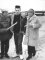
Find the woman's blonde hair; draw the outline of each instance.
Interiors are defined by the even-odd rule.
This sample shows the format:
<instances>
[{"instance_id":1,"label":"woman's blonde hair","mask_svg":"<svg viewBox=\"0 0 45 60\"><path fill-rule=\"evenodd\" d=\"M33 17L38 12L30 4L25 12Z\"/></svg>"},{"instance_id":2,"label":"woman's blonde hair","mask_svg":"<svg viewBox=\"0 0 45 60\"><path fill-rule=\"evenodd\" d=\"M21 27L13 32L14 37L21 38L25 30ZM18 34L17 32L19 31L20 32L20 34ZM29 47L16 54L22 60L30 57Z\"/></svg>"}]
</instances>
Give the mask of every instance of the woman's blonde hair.
<instances>
[{"instance_id":1,"label":"woman's blonde hair","mask_svg":"<svg viewBox=\"0 0 45 60\"><path fill-rule=\"evenodd\" d=\"M34 9L30 9L29 8L28 13L32 12L34 15L35 13Z\"/></svg>"}]
</instances>

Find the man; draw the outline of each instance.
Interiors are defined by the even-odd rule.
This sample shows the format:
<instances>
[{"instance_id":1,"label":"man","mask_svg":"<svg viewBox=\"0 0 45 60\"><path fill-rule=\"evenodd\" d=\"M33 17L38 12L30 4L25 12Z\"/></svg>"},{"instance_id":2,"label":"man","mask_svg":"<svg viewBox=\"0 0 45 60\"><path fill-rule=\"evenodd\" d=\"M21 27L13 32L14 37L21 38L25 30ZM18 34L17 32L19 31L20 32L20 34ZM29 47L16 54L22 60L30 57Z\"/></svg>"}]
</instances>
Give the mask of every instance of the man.
<instances>
[{"instance_id":1,"label":"man","mask_svg":"<svg viewBox=\"0 0 45 60\"><path fill-rule=\"evenodd\" d=\"M20 11L21 13L21 7L18 5L16 5L15 8L15 13L13 17L13 21L12 19L13 23L12 24L16 23L17 21L17 23L14 27L13 29L14 33L15 44L16 46L16 51L17 55L21 55L22 53L22 41L24 30L23 22L24 24L23 20L23 16L22 18Z\"/></svg>"},{"instance_id":2,"label":"man","mask_svg":"<svg viewBox=\"0 0 45 60\"><path fill-rule=\"evenodd\" d=\"M1 58L5 57L4 56L4 54L6 58L10 58L9 57L7 54L9 46L9 41L12 36L12 33L9 28L9 30L6 29L11 26L11 18L12 17L8 16L8 12L6 11L2 11L2 16L0 18L0 34L1 46Z\"/></svg>"},{"instance_id":3,"label":"man","mask_svg":"<svg viewBox=\"0 0 45 60\"><path fill-rule=\"evenodd\" d=\"M35 14L33 9L30 9L28 12L27 22L26 31L26 35L23 43L26 45L28 45L28 56L27 60L29 60L29 59L33 57L31 56L35 56L36 50L35 49L37 46L37 42L39 35L39 29L41 26L41 25L36 15Z\"/></svg>"}]
</instances>

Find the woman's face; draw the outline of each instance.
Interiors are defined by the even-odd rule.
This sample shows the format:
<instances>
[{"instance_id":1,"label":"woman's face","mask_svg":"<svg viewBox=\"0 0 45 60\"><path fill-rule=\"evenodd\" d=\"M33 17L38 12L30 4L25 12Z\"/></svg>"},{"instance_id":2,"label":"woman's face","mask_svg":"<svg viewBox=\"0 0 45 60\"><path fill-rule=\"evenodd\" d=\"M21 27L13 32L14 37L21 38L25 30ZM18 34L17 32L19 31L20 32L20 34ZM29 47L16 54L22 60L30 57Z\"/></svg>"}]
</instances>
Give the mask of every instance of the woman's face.
<instances>
[{"instance_id":1,"label":"woman's face","mask_svg":"<svg viewBox=\"0 0 45 60\"><path fill-rule=\"evenodd\" d=\"M31 17L33 16L33 12L28 12L28 16Z\"/></svg>"}]
</instances>

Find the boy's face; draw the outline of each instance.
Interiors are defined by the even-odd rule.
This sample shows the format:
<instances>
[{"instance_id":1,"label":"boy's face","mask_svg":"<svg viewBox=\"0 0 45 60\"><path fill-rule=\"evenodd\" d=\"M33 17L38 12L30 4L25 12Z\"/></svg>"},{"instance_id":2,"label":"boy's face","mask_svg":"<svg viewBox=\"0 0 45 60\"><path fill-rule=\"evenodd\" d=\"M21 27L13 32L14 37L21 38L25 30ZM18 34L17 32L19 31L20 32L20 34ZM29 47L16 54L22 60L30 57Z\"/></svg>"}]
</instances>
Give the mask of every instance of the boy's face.
<instances>
[{"instance_id":1,"label":"boy's face","mask_svg":"<svg viewBox=\"0 0 45 60\"><path fill-rule=\"evenodd\" d=\"M17 15L20 14L21 9L19 8L15 8L15 11Z\"/></svg>"},{"instance_id":2,"label":"boy's face","mask_svg":"<svg viewBox=\"0 0 45 60\"><path fill-rule=\"evenodd\" d=\"M23 12L21 13L22 17L25 17L26 16L25 12Z\"/></svg>"}]
</instances>

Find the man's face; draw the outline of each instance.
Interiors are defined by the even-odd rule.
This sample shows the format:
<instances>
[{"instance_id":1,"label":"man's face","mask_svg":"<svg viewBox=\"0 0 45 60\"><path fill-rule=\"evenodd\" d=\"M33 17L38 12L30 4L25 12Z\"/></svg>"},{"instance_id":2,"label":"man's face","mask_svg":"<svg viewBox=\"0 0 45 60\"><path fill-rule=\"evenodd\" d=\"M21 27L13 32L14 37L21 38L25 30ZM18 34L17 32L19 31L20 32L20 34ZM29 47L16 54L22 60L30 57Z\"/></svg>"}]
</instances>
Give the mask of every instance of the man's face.
<instances>
[{"instance_id":1,"label":"man's face","mask_svg":"<svg viewBox=\"0 0 45 60\"><path fill-rule=\"evenodd\" d=\"M15 8L15 11L17 15L20 14L21 9L19 8Z\"/></svg>"},{"instance_id":2,"label":"man's face","mask_svg":"<svg viewBox=\"0 0 45 60\"><path fill-rule=\"evenodd\" d=\"M7 14L7 12L4 12L3 15L6 16Z\"/></svg>"}]
</instances>

